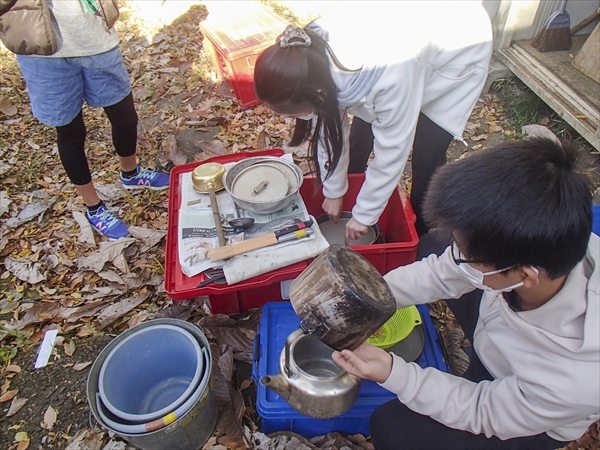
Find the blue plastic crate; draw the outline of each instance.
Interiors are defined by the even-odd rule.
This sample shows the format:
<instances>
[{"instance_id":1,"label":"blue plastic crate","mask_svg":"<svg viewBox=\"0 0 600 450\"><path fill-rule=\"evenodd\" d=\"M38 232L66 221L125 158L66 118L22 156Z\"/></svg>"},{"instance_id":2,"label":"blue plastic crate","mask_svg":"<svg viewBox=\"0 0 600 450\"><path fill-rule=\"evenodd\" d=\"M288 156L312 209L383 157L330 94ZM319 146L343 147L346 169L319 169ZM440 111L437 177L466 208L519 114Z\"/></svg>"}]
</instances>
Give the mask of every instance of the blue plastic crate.
<instances>
[{"instance_id":1,"label":"blue plastic crate","mask_svg":"<svg viewBox=\"0 0 600 450\"><path fill-rule=\"evenodd\" d=\"M592 208L593 218L593 222L592 231L596 234L600 236L600 204L593 204Z\"/></svg>"},{"instance_id":2,"label":"blue plastic crate","mask_svg":"<svg viewBox=\"0 0 600 450\"><path fill-rule=\"evenodd\" d=\"M262 376L279 373L278 367L280 352L284 347L287 336L299 327L300 321L289 302L273 302L263 305L258 334L255 341L253 375L257 388L257 411L262 420L262 432L267 433L278 431L291 431L306 437L312 437L336 431L341 433L370 435L368 423L372 412L380 405L397 397L373 381L363 380L358 398L352 408L340 416L329 419L314 419L303 415L296 411L281 397L271 390L260 384L259 380ZM449 371L443 356L436 329L432 322L426 305L418 305L425 337L424 350L415 362L422 367L434 367L445 372Z\"/></svg>"}]
</instances>

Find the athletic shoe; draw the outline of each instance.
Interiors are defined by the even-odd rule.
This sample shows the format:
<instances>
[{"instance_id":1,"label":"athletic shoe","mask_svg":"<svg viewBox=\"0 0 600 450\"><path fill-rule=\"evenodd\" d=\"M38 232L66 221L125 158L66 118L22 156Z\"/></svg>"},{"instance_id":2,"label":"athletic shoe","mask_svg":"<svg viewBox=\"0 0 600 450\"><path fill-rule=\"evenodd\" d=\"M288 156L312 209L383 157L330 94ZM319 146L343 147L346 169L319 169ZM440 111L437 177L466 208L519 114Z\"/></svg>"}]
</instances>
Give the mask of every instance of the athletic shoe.
<instances>
[{"instance_id":1,"label":"athletic shoe","mask_svg":"<svg viewBox=\"0 0 600 450\"><path fill-rule=\"evenodd\" d=\"M89 211L86 211L86 217L94 229L101 234L109 238L109 240L116 240L122 237L129 236L128 228L125 223L115 216L113 212L104 205L101 205L97 210L95 214L90 215Z\"/></svg>"},{"instance_id":2,"label":"athletic shoe","mask_svg":"<svg viewBox=\"0 0 600 450\"><path fill-rule=\"evenodd\" d=\"M153 168L144 168L138 167L138 174L129 179L125 178L120 174L121 181L126 189L131 190L147 189L156 190L168 189L170 179L169 174L155 171Z\"/></svg>"}]
</instances>

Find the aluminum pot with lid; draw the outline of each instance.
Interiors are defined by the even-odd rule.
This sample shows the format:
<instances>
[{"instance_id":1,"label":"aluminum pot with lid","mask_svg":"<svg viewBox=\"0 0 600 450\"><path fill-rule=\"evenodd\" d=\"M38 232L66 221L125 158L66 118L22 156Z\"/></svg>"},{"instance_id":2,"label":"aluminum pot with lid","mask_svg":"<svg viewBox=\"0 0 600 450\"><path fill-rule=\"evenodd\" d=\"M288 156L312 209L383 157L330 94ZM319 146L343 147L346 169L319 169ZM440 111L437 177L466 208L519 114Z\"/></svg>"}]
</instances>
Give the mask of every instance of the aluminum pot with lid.
<instances>
[{"instance_id":1,"label":"aluminum pot with lid","mask_svg":"<svg viewBox=\"0 0 600 450\"><path fill-rule=\"evenodd\" d=\"M223 177L224 187L238 207L249 212L259 214L268 214L280 211L292 203L298 194L303 181L303 173L297 165L277 157L250 157L242 160L229 168Z\"/></svg>"},{"instance_id":2,"label":"aluminum pot with lid","mask_svg":"<svg viewBox=\"0 0 600 450\"><path fill-rule=\"evenodd\" d=\"M314 335L331 348L339 351L345 349L354 350L383 325L396 312L396 302L391 290L379 272L360 253L341 245L332 245L322 253L291 283L289 293L291 303L301 322L301 327L305 333Z\"/></svg>"}]
</instances>

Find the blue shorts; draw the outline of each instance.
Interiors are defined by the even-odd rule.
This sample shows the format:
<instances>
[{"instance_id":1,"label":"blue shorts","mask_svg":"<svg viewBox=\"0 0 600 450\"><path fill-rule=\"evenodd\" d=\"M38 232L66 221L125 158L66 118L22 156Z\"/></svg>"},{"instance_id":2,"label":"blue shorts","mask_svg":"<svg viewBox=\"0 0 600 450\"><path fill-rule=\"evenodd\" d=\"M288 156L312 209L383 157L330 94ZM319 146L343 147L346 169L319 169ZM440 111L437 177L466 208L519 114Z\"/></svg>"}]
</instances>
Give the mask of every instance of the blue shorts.
<instances>
[{"instance_id":1,"label":"blue shorts","mask_svg":"<svg viewBox=\"0 0 600 450\"><path fill-rule=\"evenodd\" d=\"M89 107L106 107L116 104L132 92L128 74L125 68L119 48L116 47L110 51L96 55L83 57L59 58L17 55L18 62L26 83L34 116L41 122L50 126L61 126L69 124L81 111L84 98Z\"/></svg>"}]
</instances>

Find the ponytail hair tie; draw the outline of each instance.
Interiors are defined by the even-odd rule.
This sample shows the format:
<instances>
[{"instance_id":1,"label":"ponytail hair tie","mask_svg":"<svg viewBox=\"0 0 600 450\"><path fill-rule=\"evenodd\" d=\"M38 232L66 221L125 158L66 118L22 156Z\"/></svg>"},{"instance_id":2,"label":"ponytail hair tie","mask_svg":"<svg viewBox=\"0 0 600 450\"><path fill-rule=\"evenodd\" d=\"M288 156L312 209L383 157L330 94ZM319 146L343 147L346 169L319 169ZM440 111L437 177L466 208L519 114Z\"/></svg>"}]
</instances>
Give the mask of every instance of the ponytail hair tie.
<instances>
[{"instance_id":1,"label":"ponytail hair tie","mask_svg":"<svg viewBox=\"0 0 600 450\"><path fill-rule=\"evenodd\" d=\"M282 48L297 46L309 47L311 44L311 40L307 33L302 28L295 24L289 24L285 29L277 38L276 43L279 43Z\"/></svg>"}]
</instances>

